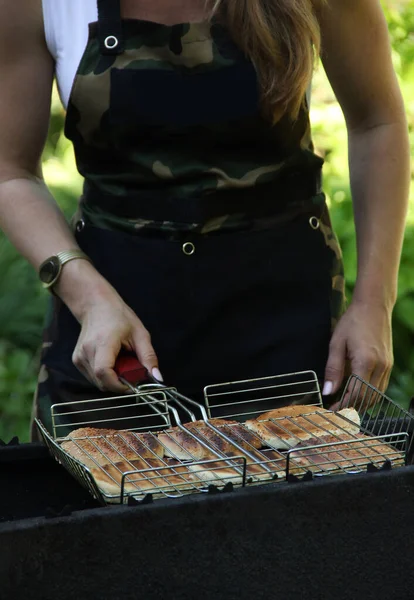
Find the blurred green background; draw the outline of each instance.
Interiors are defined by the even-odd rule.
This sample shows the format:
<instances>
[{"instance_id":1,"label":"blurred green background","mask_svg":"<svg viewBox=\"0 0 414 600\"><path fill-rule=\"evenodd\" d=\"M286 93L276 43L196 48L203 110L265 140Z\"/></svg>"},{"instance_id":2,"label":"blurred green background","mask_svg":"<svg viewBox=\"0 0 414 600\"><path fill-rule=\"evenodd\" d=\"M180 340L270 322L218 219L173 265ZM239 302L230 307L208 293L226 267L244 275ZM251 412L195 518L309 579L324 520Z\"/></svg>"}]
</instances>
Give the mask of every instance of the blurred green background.
<instances>
[{"instance_id":1,"label":"blurred green background","mask_svg":"<svg viewBox=\"0 0 414 600\"><path fill-rule=\"evenodd\" d=\"M22 441L27 441L32 398L35 387L43 320L47 295L40 287L36 275L0 232L0 438L7 441L17 434ZM356 274L356 255L352 208L348 177L346 132L341 111L325 78L323 70L319 69L313 82L312 118L315 144L319 153L326 158L325 185L335 227L343 248L347 276L348 296L351 297ZM395 365L388 393L390 397L406 406L414 392L414 186L412 186L409 212L400 276L398 302L393 316ZM53 101L50 131L44 154L44 172L46 180L58 203L69 218L74 211L81 188L81 180L75 169L72 148L62 133L64 114L55 91ZM414 149L414 0L383 0L392 42L395 65L404 95L409 123L412 149Z\"/></svg>"}]
</instances>

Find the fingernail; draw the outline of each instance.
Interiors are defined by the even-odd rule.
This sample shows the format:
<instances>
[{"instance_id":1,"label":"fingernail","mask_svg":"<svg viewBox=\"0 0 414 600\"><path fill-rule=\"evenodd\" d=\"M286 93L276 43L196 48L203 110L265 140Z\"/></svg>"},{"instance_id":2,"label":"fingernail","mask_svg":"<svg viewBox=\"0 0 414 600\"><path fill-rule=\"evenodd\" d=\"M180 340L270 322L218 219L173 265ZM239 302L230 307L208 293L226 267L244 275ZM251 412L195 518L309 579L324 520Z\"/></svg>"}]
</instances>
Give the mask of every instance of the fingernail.
<instances>
[{"instance_id":1,"label":"fingernail","mask_svg":"<svg viewBox=\"0 0 414 600\"><path fill-rule=\"evenodd\" d=\"M161 373L158 368L153 368L152 371L152 376L159 381L163 382L164 381L162 376Z\"/></svg>"},{"instance_id":2,"label":"fingernail","mask_svg":"<svg viewBox=\"0 0 414 600\"><path fill-rule=\"evenodd\" d=\"M324 396L328 396L332 393L333 387L333 383L329 381L326 381L323 388L322 395Z\"/></svg>"}]
</instances>

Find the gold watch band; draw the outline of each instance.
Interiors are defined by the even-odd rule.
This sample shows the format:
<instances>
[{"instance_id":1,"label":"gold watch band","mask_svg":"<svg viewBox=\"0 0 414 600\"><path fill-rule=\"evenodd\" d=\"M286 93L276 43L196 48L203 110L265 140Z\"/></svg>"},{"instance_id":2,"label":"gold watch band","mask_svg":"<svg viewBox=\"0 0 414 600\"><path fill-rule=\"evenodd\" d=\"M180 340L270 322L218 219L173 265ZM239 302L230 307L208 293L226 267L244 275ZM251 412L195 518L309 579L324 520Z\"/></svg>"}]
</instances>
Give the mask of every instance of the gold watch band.
<instances>
[{"instance_id":1,"label":"gold watch band","mask_svg":"<svg viewBox=\"0 0 414 600\"><path fill-rule=\"evenodd\" d=\"M59 280L64 265L69 262L76 259L83 259L92 262L90 258L82 251L77 249L59 252L55 255L50 257L43 262L39 270L39 274L43 287L53 292L53 286L55 286Z\"/></svg>"},{"instance_id":2,"label":"gold watch band","mask_svg":"<svg viewBox=\"0 0 414 600\"><path fill-rule=\"evenodd\" d=\"M90 258L82 251L80 250L70 250L66 251L62 251L62 252L56 254L56 255L60 262L61 266L62 266L68 262L75 259L83 259L87 260L91 262Z\"/></svg>"}]
</instances>

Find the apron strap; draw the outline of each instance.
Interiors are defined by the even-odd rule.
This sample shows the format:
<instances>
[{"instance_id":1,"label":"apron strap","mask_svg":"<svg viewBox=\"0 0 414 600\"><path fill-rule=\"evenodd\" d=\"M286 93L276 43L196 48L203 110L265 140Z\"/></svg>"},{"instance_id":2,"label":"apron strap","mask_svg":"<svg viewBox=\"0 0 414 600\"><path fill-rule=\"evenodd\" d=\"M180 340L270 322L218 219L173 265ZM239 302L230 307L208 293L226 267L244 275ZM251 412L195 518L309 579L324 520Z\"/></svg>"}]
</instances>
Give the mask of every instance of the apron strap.
<instances>
[{"instance_id":1,"label":"apron strap","mask_svg":"<svg viewBox=\"0 0 414 600\"><path fill-rule=\"evenodd\" d=\"M103 55L116 55L124 53L124 44L122 24L121 13L120 0L97 0L98 10L98 37L100 45L100 50Z\"/></svg>"}]
</instances>

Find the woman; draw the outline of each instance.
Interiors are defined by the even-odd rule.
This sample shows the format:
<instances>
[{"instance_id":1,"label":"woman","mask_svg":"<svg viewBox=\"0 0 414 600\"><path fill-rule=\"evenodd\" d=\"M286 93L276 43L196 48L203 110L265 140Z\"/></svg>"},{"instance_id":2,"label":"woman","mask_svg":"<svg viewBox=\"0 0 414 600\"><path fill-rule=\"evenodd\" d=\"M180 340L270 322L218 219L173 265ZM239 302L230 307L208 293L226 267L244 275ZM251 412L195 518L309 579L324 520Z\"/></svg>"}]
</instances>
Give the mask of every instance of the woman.
<instances>
[{"instance_id":1,"label":"woman","mask_svg":"<svg viewBox=\"0 0 414 600\"><path fill-rule=\"evenodd\" d=\"M391 320L407 203L409 175L407 133L403 104L392 66L386 24L378 0L120 0L26 0L0 3L0 131L0 225L54 293L54 305L44 349L36 413L47 423L51 403L99 396L126 392L112 367L122 348L135 352L145 367L158 379L171 383L190 396L199 397L204 384L310 369L317 371L328 403L343 381L346 360L351 370L382 390L387 387L392 361ZM358 276L353 300L344 314L341 256L331 229L320 181L322 161L312 151L307 94L320 41L324 66L346 118L349 137L350 169L358 244ZM55 73L67 112L66 135L73 141L80 173L85 177L85 188L73 232L66 223L43 183L39 164L48 124L52 80Z\"/></svg>"}]
</instances>

